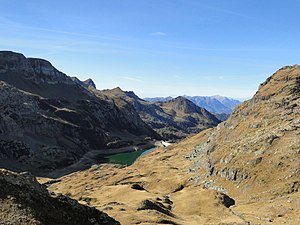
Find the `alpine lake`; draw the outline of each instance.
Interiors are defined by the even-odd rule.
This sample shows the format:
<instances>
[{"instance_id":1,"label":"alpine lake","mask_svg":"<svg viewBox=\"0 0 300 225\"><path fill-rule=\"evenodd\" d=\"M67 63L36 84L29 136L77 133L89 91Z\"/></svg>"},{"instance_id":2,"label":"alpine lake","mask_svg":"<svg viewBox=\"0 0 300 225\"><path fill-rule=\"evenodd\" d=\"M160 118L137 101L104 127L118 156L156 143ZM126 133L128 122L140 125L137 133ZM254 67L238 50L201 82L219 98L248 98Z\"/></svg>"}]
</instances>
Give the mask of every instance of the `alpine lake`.
<instances>
[{"instance_id":1,"label":"alpine lake","mask_svg":"<svg viewBox=\"0 0 300 225\"><path fill-rule=\"evenodd\" d=\"M108 161L108 163L118 164L125 165L130 165L134 163L137 159L138 158L156 149L158 147L151 147L153 148L139 150L131 152L121 153L110 155L105 157Z\"/></svg>"}]
</instances>

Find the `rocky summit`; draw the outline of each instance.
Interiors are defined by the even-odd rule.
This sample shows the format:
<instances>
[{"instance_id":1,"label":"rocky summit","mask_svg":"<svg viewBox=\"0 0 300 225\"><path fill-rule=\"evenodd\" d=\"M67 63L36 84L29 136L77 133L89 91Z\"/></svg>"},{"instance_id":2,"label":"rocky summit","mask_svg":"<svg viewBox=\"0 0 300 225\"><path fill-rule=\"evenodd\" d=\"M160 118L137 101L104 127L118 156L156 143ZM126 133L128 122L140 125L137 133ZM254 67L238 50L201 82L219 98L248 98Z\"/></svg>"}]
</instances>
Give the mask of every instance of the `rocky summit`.
<instances>
[{"instance_id":1,"label":"rocky summit","mask_svg":"<svg viewBox=\"0 0 300 225\"><path fill-rule=\"evenodd\" d=\"M102 91L103 94L114 99L117 105L121 105L125 103L131 103L133 106L145 123L146 123L165 139L170 140L178 140L199 132L205 129L213 127L222 122L204 108L199 107L189 100L183 97L179 97L163 102L151 102L141 99L132 92L128 92L124 91L119 88L114 88L116 89Z\"/></svg>"},{"instance_id":2,"label":"rocky summit","mask_svg":"<svg viewBox=\"0 0 300 225\"><path fill-rule=\"evenodd\" d=\"M57 176L54 172L65 168L79 162L84 155L93 150L100 152L105 149L107 153L113 153L115 148L127 147L133 145L149 145L146 140L161 138L149 125L145 124L138 114L130 104L116 105L113 100L104 95L94 93L95 86L91 80L81 82L77 79L72 79L52 66L50 62L42 59L28 58L21 54L2 50L0 54L0 103L1 107L0 116L0 167L16 171L30 171L36 175L51 176Z\"/></svg>"},{"instance_id":3,"label":"rocky summit","mask_svg":"<svg viewBox=\"0 0 300 225\"><path fill-rule=\"evenodd\" d=\"M142 157L130 167L122 168L111 165L94 166L86 171L77 172L61 178L60 182L52 184L48 189L60 193L69 193L72 198L88 203L105 212L118 220L123 224L196 224L265 224L285 224L296 225L300 224L300 194L299 190L300 174L300 67L296 65L282 68L261 84L256 94L249 100L238 106L226 122L221 123L215 128L205 130L194 136L176 144L164 148L160 148Z\"/></svg>"}]
</instances>

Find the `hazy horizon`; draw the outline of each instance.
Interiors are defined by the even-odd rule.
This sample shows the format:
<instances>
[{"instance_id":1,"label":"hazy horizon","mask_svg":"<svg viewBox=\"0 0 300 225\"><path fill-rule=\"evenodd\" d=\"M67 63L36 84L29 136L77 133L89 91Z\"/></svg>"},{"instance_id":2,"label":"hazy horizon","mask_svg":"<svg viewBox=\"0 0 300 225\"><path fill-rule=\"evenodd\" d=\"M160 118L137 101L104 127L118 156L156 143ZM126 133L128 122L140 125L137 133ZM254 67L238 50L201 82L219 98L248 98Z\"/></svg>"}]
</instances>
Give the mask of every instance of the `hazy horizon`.
<instances>
[{"instance_id":1,"label":"hazy horizon","mask_svg":"<svg viewBox=\"0 0 300 225\"><path fill-rule=\"evenodd\" d=\"M193 96L205 96L220 95L238 99L249 98L255 94L259 84L281 67L296 64L300 56L300 48L298 39L300 32L297 28L299 1L273 1L272 3L259 1L242 1L175 0L171 1L145 0L140 1L124 0L76 2L72 1L5 0L0 3L0 49L23 53L27 57L39 57L50 61L56 68L70 76L75 76L82 80L89 78L93 79L99 89L109 89L119 86L124 90L133 91L142 98L151 97L188 95Z\"/></svg>"}]
</instances>

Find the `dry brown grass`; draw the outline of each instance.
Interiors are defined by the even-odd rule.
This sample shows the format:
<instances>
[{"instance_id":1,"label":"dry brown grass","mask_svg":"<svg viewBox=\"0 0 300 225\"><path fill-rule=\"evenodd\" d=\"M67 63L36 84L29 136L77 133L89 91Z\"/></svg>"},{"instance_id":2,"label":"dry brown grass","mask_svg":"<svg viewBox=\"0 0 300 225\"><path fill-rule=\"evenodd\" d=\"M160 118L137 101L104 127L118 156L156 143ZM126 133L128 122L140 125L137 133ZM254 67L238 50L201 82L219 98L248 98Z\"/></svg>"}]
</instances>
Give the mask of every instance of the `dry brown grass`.
<instances>
[{"instance_id":1,"label":"dry brown grass","mask_svg":"<svg viewBox=\"0 0 300 225\"><path fill-rule=\"evenodd\" d=\"M221 124L216 128L206 130L190 138L166 148L160 148L139 159L134 165L123 169L118 169L111 165L105 165L100 168L79 172L63 177L61 182L52 185L49 190L65 193L70 192L73 198L86 202L90 198L89 204L93 205L119 220L123 224L158 224L169 221L179 224L252 224L300 224L300 195L299 191L300 175L300 97L296 90L300 87L300 70L298 66L284 68L277 72L259 91L254 97L237 108L227 122ZM155 210L137 210L142 201L147 199L162 204L173 216L167 215ZM211 189L216 187L221 188L236 200L236 205L227 208L220 202L220 193ZM141 191L131 188L132 184L138 184L145 189ZM195 149L203 149L192 157L186 158L191 155ZM207 189L203 188L209 181L212 185Z\"/></svg>"}]
</instances>

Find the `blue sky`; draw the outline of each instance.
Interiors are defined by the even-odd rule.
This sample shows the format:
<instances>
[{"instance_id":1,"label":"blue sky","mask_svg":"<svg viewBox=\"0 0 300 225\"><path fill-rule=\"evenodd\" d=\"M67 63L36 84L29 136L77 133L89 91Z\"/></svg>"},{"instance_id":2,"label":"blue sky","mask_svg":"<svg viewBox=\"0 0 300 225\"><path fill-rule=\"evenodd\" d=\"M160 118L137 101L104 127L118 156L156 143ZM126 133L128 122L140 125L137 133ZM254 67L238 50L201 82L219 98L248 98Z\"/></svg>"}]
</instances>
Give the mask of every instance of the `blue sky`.
<instances>
[{"instance_id":1,"label":"blue sky","mask_svg":"<svg viewBox=\"0 0 300 225\"><path fill-rule=\"evenodd\" d=\"M92 78L99 89L112 88L118 86L125 90L132 90L142 97L189 95L222 95L238 98L251 97L257 89L258 85L282 66L300 63L300 31L299 27L300 17L299 11L300 1L294 0L279 1L243 0L104 0L88 0L84 1L74 0L0 0L0 49L20 52L29 57L40 57L51 61L55 67L69 75L83 79Z\"/></svg>"}]
</instances>

